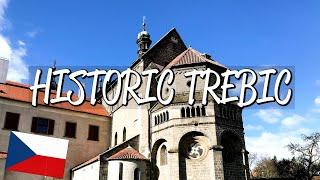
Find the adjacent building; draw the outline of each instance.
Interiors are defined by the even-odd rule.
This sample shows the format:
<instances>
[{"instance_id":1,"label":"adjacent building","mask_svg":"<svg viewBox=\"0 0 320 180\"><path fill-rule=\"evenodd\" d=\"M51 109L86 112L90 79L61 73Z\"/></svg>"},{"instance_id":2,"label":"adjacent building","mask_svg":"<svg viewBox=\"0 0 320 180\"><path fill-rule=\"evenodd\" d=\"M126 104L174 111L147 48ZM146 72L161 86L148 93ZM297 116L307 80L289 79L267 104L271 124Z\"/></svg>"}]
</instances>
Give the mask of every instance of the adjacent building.
<instances>
[{"instance_id":1,"label":"adjacent building","mask_svg":"<svg viewBox=\"0 0 320 180\"><path fill-rule=\"evenodd\" d=\"M109 147L110 143L109 137L111 120L109 115L101 104L92 107L88 101L80 106L73 106L68 103L62 103L54 105L45 105L39 100L39 104L36 108L31 106L32 92L27 85L7 81L0 84L0 170L0 180L43 180L45 177L22 173L5 171L5 163L9 137L11 131L17 131L59 138L68 139L69 144L65 169L65 175L64 179L70 180L70 169L83 162L97 155ZM39 91L39 97L43 97L44 92ZM46 179L53 179L47 176Z\"/></svg>"}]
</instances>

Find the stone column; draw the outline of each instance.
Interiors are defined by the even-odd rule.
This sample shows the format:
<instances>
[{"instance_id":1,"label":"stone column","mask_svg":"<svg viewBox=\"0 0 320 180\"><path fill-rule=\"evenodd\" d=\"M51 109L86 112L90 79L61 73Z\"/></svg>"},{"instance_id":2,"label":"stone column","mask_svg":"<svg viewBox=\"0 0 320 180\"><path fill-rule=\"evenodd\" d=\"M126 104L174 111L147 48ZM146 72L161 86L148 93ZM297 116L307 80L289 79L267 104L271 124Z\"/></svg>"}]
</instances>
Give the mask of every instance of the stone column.
<instances>
[{"instance_id":1,"label":"stone column","mask_svg":"<svg viewBox=\"0 0 320 180\"><path fill-rule=\"evenodd\" d=\"M223 147L219 145L216 145L212 147L213 153L214 162L215 178L217 180L224 180L223 162L222 151Z\"/></svg>"}]
</instances>

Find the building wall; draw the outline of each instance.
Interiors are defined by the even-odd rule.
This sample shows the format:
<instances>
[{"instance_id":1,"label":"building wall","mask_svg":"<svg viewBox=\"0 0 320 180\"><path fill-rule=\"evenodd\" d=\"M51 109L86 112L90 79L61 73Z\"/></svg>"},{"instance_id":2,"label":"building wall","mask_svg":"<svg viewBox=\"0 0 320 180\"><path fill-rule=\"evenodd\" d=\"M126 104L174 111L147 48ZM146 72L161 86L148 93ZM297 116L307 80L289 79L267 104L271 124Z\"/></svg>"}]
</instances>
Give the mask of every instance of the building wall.
<instances>
[{"instance_id":1,"label":"building wall","mask_svg":"<svg viewBox=\"0 0 320 180\"><path fill-rule=\"evenodd\" d=\"M120 164L121 162L123 166L122 177L123 180L133 180L134 178L134 170L138 168L140 172L140 180L147 180L148 178L148 173L147 175L148 169L147 162L142 160L111 160L113 161L109 161L108 172L108 180L119 180L120 168Z\"/></svg>"},{"instance_id":2,"label":"building wall","mask_svg":"<svg viewBox=\"0 0 320 180\"><path fill-rule=\"evenodd\" d=\"M95 161L97 162L92 163L77 170L73 171L72 178L74 180L99 180L99 173L100 165L100 161Z\"/></svg>"},{"instance_id":3,"label":"building wall","mask_svg":"<svg viewBox=\"0 0 320 180\"><path fill-rule=\"evenodd\" d=\"M69 146L67 156L64 179L70 179L70 169L81 163L88 160L102 152L108 148L110 144L109 133L110 135L110 125L111 121L110 118L82 113L42 106L39 106L35 108L31 106L31 104L0 99L0 151L6 152L10 133L10 131L3 129L6 112L12 112L20 114L19 124L18 129L20 132L31 133L32 117L41 117L55 120L54 130L54 134L49 136L58 138L69 139ZM2 168L0 171L5 173L0 178L1 179L43 179L43 177L31 176L25 174L13 172L7 172ZM68 138L64 137L65 129L65 122L77 122L76 138ZM89 125L95 125L99 126L99 141L94 141L88 140ZM5 161L1 159L1 163L0 167L4 166Z\"/></svg>"}]
</instances>

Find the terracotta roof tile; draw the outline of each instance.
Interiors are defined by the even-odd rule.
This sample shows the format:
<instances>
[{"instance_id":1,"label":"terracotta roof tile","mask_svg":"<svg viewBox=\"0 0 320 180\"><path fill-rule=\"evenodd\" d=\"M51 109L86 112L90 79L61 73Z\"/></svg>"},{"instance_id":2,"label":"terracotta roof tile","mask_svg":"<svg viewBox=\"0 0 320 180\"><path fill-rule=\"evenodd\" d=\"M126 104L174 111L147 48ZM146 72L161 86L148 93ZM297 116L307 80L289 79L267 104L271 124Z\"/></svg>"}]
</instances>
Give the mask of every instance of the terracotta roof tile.
<instances>
[{"instance_id":1,"label":"terracotta roof tile","mask_svg":"<svg viewBox=\"0 0 320 180\"><path fill-rule=\"evenodd\" d=\"M109 157L108 160L131 160L129 159L138 160L146 160L148 159L136 150L129 146L129 147L126 148Z\"/></svg>"},{"instance_id":2,"label":"terracotta roof tile","mask_svg":"<svg viewBox=\"0 0 320 180\"><path fill-rule=\"evenodd\" d=\"M222 67L226 68L225 66L221 64L216 61L209 59L208 59L205 57L199 52L191 48L189 48L183 52L179 55L166 66L163 70L168 69L169 69L176 66L189 64L204 63L209 63Z\"/></svg>"},{"instance_id":3,"label":"terracotta roof tile","mask_svg":"<svg viewBox=\"0 0 320 180\"><path fill-rule=\"evenodd\" d=\"M31 106L32 98L32 91L30 90L28 85L9 81L5 82L7 83L1 84L0 82L0 98L12 100L29 103L30 103ZM89 101L86 101L82 104L78 106L74 106L72 105L68 102L64 102L53 104L46 105L43 101L44 95L44 91L39 91L38 94L38 104L41 105L48 106L56 108L69 110L72 111L85 113L102 116L109 116L109 114L106 110L101 104L97 104L94 106L91 105ZM54 97L54 96L53 92L50 96L50 97ZM73 96L73 98L78 98L75 96Z\"/></svg>"}]
</instances>

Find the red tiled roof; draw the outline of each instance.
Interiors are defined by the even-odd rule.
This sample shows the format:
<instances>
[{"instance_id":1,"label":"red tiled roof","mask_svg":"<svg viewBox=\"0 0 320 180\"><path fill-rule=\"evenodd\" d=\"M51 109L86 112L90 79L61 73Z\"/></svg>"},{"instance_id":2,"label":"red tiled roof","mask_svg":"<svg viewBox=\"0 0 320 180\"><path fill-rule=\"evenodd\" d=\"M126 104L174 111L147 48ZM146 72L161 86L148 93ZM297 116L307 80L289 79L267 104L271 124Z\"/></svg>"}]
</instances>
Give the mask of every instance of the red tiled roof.
<instances>
[{"instance_id":1,"label":"red tiled roof","mask_svg":"<svg viewBox=\"0 0 320 180\"><path fill-rule=\"evenodd\" d=\"M7 157L7 153L5 152L0 152L0 159L6 159Z\"/></svg>"},{"instance_id":2,"label":"red tiled roof","mask_svg":"<svg viewBox=\"0 0 320 180\"><path fill-rule=\"evenodd\" d=\"M31 106L32 98L32 91L30 90L28 85L9 81L8 81L3 84L0 83L0 98L2 98L12 100L29 103L30 103ZM64 102L53 104L46 105L43 101L44 95L44 91L38 91L38 105L42 105L56 108L69 110L72 111L85 113L102 116L109 116L108 112L106 110L103 106L103 105L97 103L95 106L92 106L89 101L85 101L81 105L77 106L74 106L68 102ZM54 96L53 92L50 96L52 99ZM75 96L73 96L73 98L78 98ZM62 95L65 96L65 94Z\"/></svg>"},{"instance_id":3,"label":"red tiled roof","mask_svg":"<svg viewBox=\"0 0 320 180\"><path fill-rule=\"evenodd\" d=\"M131 160L129 159L138 160L146 160L148 159L136 150L129 146L129 147L126 148L109 157L108 160Z\"/></svg>"},{"instance_id":4,"label":"red tiled roof","mask_svg":"<svg viewBox=\"0 0 320 180\"><path fill-rule=\"evenodd\" d=\"M226 68L225 66L221 64L216 61L209 59L208 59L205 57L199 52L195 50L190 47L179 55L166 66L163 70L168 69L169 69L176 66L189 64L204 63L209 63L222 67Z\"/></svg>"}]
</instances>

